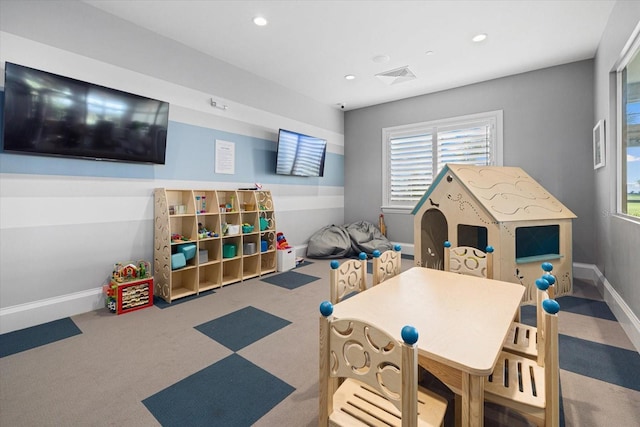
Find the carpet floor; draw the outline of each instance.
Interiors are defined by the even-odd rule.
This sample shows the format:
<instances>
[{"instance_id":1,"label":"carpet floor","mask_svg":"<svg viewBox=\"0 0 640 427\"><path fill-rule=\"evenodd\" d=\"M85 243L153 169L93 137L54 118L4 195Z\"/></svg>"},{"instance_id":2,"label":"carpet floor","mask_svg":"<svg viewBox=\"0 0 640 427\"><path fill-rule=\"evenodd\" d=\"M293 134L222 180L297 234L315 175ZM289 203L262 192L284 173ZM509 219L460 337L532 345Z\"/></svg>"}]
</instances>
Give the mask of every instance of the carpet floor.
<instances>
[{"instance_id":1,"label":"carpet floor","mask_svg":"<svg viewBox=\"0 0 640 427\"><path fill-rule=\"evenodd\" d=\"M329 297L328 277L329 260L310 260L289 272L272 274L227 286L206 294L166 304L159 301L152 307L121 315L112 314L106 308L0 336L0 425L5 427L79 425L104 426L115 425L138 426L317 426L318 304ZM573 295L559 298L561 309L559 321L562 407L562 424L566 426L635 426L640 418L640 357L593 284L575 280ZM485 405L485 426L528 426L520 416L496 405ZM536 317L531 307L522 307L523 322L531 322ZM412 267L412 260L403 258L403 270ZM445 425L453 425L452 404ZM453 402L451 393L442 388L442 393Z\"/></svg>"}]
</instances>

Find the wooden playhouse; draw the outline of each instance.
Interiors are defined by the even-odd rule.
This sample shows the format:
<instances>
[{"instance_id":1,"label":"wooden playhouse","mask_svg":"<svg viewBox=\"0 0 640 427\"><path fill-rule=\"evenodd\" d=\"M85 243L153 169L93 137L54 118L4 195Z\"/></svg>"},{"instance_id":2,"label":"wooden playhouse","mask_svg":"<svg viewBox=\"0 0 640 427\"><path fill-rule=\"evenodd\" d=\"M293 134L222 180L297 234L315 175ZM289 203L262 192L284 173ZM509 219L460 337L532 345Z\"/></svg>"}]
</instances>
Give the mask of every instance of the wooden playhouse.
<instances>
[{"instance_id":1,"label":"wooden playhouse","mask_svg":"<svg viewBox=\"0 0 640 427\"><path fill-rule=\"evenodd\" d=\"M495 279L522 284L526 287L524 303L535 300L535 280L542 275L541 263L547 261L553 264L553 274L557 277L556 294L561 295L570 293L572 288L572 221L576 216L519 167L479 166L448 164L440 172L429 189L418 202L413 210L414 226L415 265L443 270L444 242L449 240L453 246L472 246L484 251L487 245L494 246L493 273Z\"/></svg>"}]
</instances>

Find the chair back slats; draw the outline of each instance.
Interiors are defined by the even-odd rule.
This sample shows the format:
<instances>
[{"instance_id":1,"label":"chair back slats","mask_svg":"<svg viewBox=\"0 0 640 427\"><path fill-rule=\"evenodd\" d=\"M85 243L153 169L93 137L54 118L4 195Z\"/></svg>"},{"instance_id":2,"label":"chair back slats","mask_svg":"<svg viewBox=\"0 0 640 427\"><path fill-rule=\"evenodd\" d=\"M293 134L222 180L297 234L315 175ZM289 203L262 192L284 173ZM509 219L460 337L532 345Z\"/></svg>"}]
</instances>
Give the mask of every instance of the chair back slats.
<instances>
[{"instance_id":1,"label":"chair back slats","mask_svg":"<svg viewBox=\"0 0 640 427\"><path fill-rule=\"evenodd\" d=\"M541 355L538 349L544 347L539 342L539 335L543 335L544 327L544 316L542 306L543 299L541 293L536 293L536 321L535 326L514 321L511 326L503 345L503 349L510 352L528 357L537 361L541 367L544 363L544 351ZM543 264L543 269L545 273L535 282L538 287L538 280L544 279L543 287L546 291L549 299L554 299L556 278L549 273L553 267L549 262Z\"/></svg>"},{"instance_id":2,"label":"chair back slats","mask_svg":"<svg viewBox=\"0 0 640 427\"><path fill-rule=\"evenodd\" d=\"M329 335L330 367L330 375L339 378L353 378L373 388L386 399L392 402L398 410L402 410L402 380L401 376L402 356L402 349L398 342L386 333L366 323L352 319L340 319L330 322Z\"/></svg>"},{"instance_id":3,"label":"chair back slats","mask_svg":"<svg viewBox=\"0 0 640 427\"><path fill-rule=\"evenodd\" d=\"M503 351L500 356L493 372L485 382L485 398L490 401L495 402L516 410L540 425L548 427L557 427L559 423L559 364L558 319L559 305L554 299L550 298L549 292L552 288L547 281L541 278L536 281L538 302L541 309L541 320L538 325L537 333L538 337L538 356L537 360Z\"/></svg>"},{"instance_id":4,"label":"chair back slats","mask_svg":"<svg viewBox=\"0 0 640 427\"><path fill-rule=\"evenodd\" d=\"M335 425L348 426L356 425L417 427L419 418L422 425L438 426L442 423L446 410L446 400L431 393L418 391L418 361L417 346L418 332L412 326L405 326L401 332L401 341L371 323L356 319L335 319L332 315L334 306L326 300L321 305L319 353L320 365L319 391L320 395L319 426Z\"/></svg>"},{"instance_id":5,"label":"chair back slats","mask_svg":"<svg viewBox=\"0 0 640 427\"><path fill-rule=\"evenodd\" d=\"M330 280L330 301L335 305L351 293L363 291L366 289L367 269L366 265L367 261L367 257L365 253L361 253L358 259L354 259L345 261L341 264L336 260L331 261Z\"/></svg>"},{"instance_id":6,"label":"chair back slats","mask_svg":"<svg viewBox=\"0 0 640 427\"><path fill-rule=\"evenodd\" d=\"M493 278L493 247L487 245L486 252L476 248L468 246L464 246L452 247L450 242L446 241L444 245L444 270L479 277Z\"/></svg>"},{"instance_id":7,"label":"chair back slats","mask_svg":"<svg viewBox=\"0 0 640 427\"><path fill-rule=\"evenodd\" d=\"M373 251L373 287L382 282L400 273L401 269L401 248L399 245L395 245L393 249L381 252L377 250Z\"/></svg>"}]
</instances>

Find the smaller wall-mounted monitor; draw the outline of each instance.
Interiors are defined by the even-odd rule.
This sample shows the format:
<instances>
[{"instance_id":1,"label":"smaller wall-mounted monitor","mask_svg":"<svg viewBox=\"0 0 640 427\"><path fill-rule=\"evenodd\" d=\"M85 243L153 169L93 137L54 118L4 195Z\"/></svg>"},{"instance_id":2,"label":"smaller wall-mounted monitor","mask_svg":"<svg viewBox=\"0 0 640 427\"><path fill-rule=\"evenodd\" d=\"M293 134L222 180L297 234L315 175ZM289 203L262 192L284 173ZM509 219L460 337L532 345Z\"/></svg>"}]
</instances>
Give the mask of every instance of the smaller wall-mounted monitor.
<instances>
[{"instance_id":1,"label":"smaller wall-mounted monitor","mask_svg":"<svg viewBox=\"0 0 640 427\"><path fill-rule=\"evenodd\" d=\"M73 157L89 159L164 164L165 160L169 103L109 88L12 63L6 61L5 71L4 122L3 151L21 154Z\"/></svg>"},{"instance_id":2,"label":"smaller wall-mounted monitor","mask_svg":"<svg viewBox=\"0 0 640 427\"><path fill-rule=\"evenodd\" d=\"M279 131L277 151L276 174L297 176L314 177L323 177L327 142L323 139L306 135L291 131L280 129Z\"/></svg>"}]
</instances>

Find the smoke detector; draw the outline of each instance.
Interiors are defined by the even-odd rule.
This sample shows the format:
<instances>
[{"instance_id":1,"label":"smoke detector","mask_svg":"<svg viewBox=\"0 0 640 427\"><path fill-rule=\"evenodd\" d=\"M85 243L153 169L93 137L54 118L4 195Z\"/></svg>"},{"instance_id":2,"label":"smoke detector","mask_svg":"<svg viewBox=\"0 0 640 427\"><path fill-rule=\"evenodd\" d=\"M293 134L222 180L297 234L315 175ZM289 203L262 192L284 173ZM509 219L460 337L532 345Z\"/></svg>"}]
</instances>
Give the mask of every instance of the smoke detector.
<instances>
[{"instance_id":1,"label":"smoke detector","mask_svg":"<svg viewBox=\"0 0 640 427\"><path fill-rule=\"evenodd\" d=\"M397 84L400 83L416 79L416 75L407 67L409 66L404 66L399 68L377 74L376 75L380 80L389 85Z\"/></svg>"}]
</instances>

